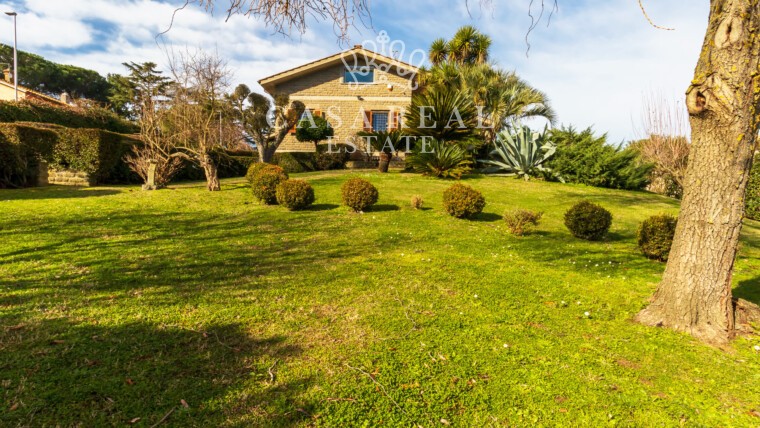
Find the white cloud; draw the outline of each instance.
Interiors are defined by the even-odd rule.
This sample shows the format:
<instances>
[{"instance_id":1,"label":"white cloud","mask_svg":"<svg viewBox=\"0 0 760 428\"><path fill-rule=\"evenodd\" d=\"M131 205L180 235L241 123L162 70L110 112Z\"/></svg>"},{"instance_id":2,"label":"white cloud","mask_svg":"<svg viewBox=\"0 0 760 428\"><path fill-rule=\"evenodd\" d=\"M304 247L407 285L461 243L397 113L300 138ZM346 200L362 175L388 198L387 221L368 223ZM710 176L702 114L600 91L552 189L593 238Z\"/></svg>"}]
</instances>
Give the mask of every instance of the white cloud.
<instances>
[{"instance_id":1,"label":"white cloud","mask_svg":"<svg viewBox=\"0 0 760 428\"><path fill-rule=\"evenodd\" d=\"M479 10L476 0L471 0L469 14L462 0L385 0L373 3L373 28L357 27L351 34L354 42L375 38L378 30L387 30L391 38L405 40L407 52L417 48L426 49L434 38L451 36L460 25L474 25L493 37L492 57L504 68L513 69L532 84L548 93L562 123L584 127L593 124L598 132L609 132L611 142L634 138L632 122L638 121L643 93L653 90L681 98L692 75L705 30L708 7L707 0L672 0L668 2L645 2L649 14L658 24L675 27L676 31L657 31L647 23L634 0L559 0L560 10L548 28L543 22L530 34L531 54L526 58L525 33L530 21L527 15L529 0L494 0L494 8ZM16 0L13 5L19 12L19 44L21 48L40 54L52 60L92 68L102 73L123 72L122 61L166 63L166 56L154 37L169 26L174 11L183 0L170 4L156 0ZM162 40L178 49L187 47L214 50L228 59L236 74L236 80L257 89L256 80L340 50L331 25L312 23L306 35L289 38L273 34L255 19L236 16L225 22L225 16L211 16L192 4L176 14L172 29ZM12 25L1 25L0 40L12 42Z\"/></svg>"}]
</instances>

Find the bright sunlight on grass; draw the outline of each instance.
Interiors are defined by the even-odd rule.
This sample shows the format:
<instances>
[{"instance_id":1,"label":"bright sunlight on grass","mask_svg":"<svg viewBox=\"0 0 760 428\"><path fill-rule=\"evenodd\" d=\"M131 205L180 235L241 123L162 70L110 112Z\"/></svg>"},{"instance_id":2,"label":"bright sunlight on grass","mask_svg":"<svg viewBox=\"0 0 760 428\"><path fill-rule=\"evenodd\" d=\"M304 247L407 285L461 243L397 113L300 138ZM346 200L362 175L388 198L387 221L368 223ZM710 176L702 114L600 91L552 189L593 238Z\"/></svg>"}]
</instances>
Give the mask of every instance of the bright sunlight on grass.
<instances>
[{"instance_id":1,"label":"bright sunlight on grass","mask_svg":"<svg viewBox=\"0 0 760 428\"><path fill-rule=\"evenodd\" d=\"M702 345L686 335L630 322L652 294L665 265L642 257L635 246L636 227L651 214L678 212L677 201L651 194L491 177L464 180L485 195L488 205L474 221L452 219L441 209L441 194L452 183L406 174L323 172L296 175L312 183L318 200L310 210L297 212L256 203L242 179L222 182L223 192L209 193L200 183L143 193L134 187L66 188L53 187L3 191L0 197L0 380L2 387L0 425L58 426L153 425L166 416L161 426L413 426L503 426L533 424L537 426L757 426L760 409L760 354L749 339L737 339L729 353ZM563 225L562 214L580 199L598 203L613 213L613 226L605 242L587 242L573 238ZM759 303L760 226L748 220L735 273L735 295ZM340 206L340 184L354 174L370 180L381 191L378 205L363 215ZM517 207L545 212L536 231L519 238L509 234L500 215ZM426 210L411 209L411 196L422 195Z\"/></svg>"}]
</instances>

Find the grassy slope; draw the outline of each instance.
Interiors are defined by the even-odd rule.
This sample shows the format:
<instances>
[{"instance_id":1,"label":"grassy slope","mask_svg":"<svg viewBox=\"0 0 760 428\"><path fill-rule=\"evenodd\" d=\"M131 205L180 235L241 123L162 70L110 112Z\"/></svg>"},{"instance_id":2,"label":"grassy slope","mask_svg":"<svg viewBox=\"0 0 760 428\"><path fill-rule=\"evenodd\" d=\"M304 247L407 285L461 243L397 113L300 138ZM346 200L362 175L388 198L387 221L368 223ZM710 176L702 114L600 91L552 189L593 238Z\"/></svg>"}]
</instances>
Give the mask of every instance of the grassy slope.
<instances>
[{"instance_id":1,"label":"grassy slope","mask_svg":"<svg viewBox=\"0 0 760 428\"><path fill-rule=\"evenodd\" d=\"M678 211L675 201L653 195L501 178L471 178L467 183L483 191L489 203L480 221L462 221L445 216L440 207L441 192L451 183L401 174L363 174L381 190L378 209L359 216L339 206L339 187L347 173L303 174L315 187L318 199L314 210L294 213L255 204L241 180L225 181L222 193L207 193L199 184L151 193L124 187L83 189L44 188L0 192L0 425L122 425L138 417L137 426L150 426L174 408L164 426L269 425L439 425L442 418L453 425L529 425L714 426L757 426L760 397L760 354L750 349L757 341L738 339L729 353L702 346L684 335L629 322L653 292L664 265L644 259L635 251L636 224L653 213ZM610 240L595 244L573 239L562 226L562 212L582 197L610 208L615 218ZM748 223L735 277L738 295L760 302L757 269L760 265L760 227ZM508 235L498 216L516 206L546 211L538 232L520 239ZM412 194L423 195L429 210L414 211L407 207Z\"/></svg>"}]
</instances>

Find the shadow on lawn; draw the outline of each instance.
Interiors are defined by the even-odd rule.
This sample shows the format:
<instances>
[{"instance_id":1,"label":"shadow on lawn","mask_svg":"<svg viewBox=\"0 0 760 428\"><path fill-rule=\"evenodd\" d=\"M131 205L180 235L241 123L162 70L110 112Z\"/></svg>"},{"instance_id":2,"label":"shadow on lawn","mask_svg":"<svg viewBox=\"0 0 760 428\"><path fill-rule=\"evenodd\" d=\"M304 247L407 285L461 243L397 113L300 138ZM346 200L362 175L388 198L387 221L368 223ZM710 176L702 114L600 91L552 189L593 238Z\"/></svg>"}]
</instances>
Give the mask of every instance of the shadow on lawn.
<instances>
[{"instance_id":1,"label":"shadow on lawn","mask_svg":"<svg viewBox=\"0 0 760 428\"><path fill-rule=\"evenodd\" d=\"M57 319L0 330L0 340L4 345L0 357L0 364L6 384L3 403L0 407L0 426L44 425L123 426L138 417L144 426L151 426L171 411L165 423L170 426L195 426L199 421L218 426L237 419L249 421L253 414L267 425L290 426L314 412L312 405L303 402L298 395L312 383L310 378L291 379L278 375L301 351L300 347L288 343L286 337L252 337L241 324L217 325L192 329L175 326L134 323L112 326L100 326L95 322L76 324Z\"/></svg>"},{"instance_id":2,"label":"shadow on lawn","mask_svg":"<svg viewBox=\"0 0 760 428\"><path fill-rule=\"evenodd\" d=\"M739 298L744 299L753 303L760 305L760 276L746 280L740 281L736 287L732 290L732 294L734 298Z\"/></svg>"},{"instance_id":3,"label":"shadow on lawn","mask_svg":"<svg viewBox=\"0 0 760 428\"><path fill-rule=\"evenodd\" d=\"M78 198L86 198L102 196L107 196L121 193L120 191L112 189L95 189L83 187L61 186L47 186L49 187L16 189L0 189L0 201L21 200L69 199Z\"/></svg>"}]
</instances>

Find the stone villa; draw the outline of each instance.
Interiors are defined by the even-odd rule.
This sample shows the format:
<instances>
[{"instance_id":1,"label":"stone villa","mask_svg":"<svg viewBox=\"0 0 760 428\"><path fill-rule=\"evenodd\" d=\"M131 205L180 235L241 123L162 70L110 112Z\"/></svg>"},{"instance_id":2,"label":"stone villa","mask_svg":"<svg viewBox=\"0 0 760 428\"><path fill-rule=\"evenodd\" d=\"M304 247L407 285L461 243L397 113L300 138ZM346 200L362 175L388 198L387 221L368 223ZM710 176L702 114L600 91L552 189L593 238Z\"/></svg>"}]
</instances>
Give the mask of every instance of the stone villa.
<instances>
[{"instance_id":1,"label":"stone villa","mask_svg":"<svg viewBox=\"0 0 760 428\"><path fill-rule=\"evenodd\" d=\"M359 44L350 49L271 76L258 81L269 95L289 94L291 100L302 101L311 114L324 117L335 130L334 143L346 143L354 139L357 132L373 130L380 131L400 128L404 110L410 105L412 96L417 86L418 68L393 58L365 49ZM313 144L296 140L294 127L277 151L314 151Z\"/></svg>"}]
</instances>

